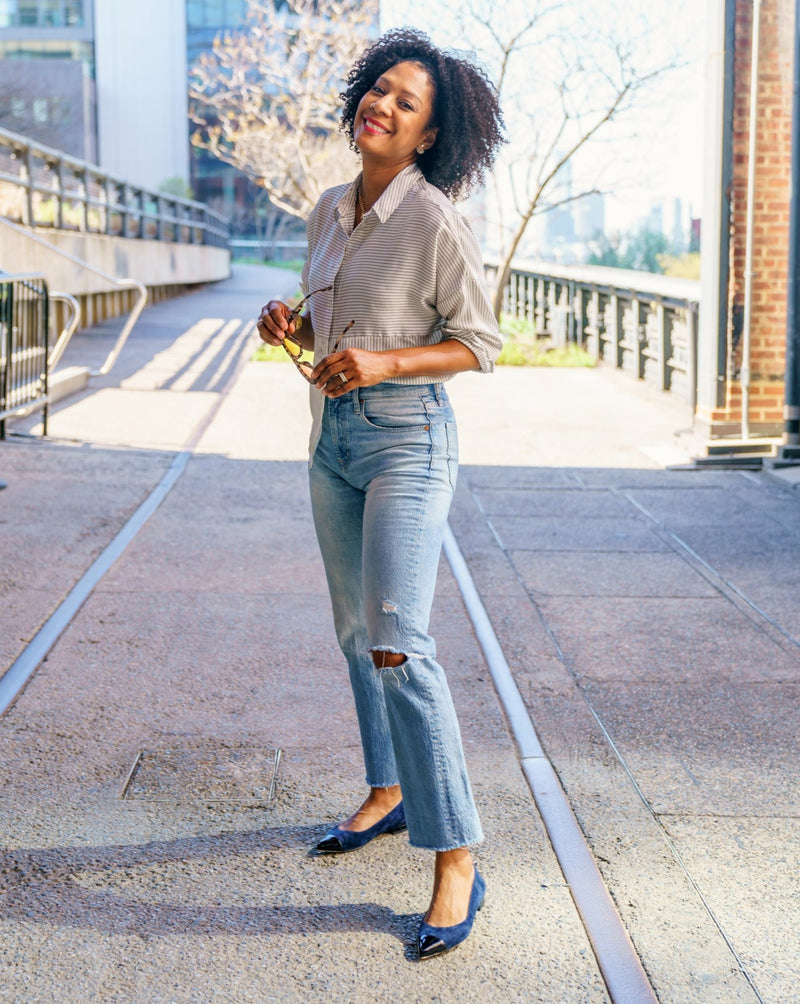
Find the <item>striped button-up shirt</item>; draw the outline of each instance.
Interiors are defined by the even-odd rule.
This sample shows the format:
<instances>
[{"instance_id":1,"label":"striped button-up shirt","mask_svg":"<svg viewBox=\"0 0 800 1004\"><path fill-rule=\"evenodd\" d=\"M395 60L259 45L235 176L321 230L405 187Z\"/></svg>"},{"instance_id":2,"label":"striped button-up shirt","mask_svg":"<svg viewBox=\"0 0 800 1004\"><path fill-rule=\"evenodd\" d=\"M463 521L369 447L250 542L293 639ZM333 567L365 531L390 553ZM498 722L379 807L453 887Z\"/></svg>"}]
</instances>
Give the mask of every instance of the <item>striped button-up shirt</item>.
<instances>
[{"instance_id":1,"label":"striped button-up shirt","mask_svg":"<svg viewBox=\"0 0 800 1004\"><path fill-rule=\"evenodd\" d=\"M304 293L332 284L333 289L310 298L309 306L315 334L315 356L318 360L332 351L335 342L351 319L355 322L341 345L377 351L435 344L447 339L459 340L473 352L482 371L490 373L502 345L490 301L480 250L469 224L441 191L427 182L417 166L411 165L396 176L357 227L353 228L359 180L324 192L307 223L308 253L302 281ZM313 419L310 444L311 457L318 441L325 396L311 387L311 407ZM393 382L405 384L430 384L431 377L398 377ZM438 375L436 381L449 379Z\"/></svg>"}]
</instances>

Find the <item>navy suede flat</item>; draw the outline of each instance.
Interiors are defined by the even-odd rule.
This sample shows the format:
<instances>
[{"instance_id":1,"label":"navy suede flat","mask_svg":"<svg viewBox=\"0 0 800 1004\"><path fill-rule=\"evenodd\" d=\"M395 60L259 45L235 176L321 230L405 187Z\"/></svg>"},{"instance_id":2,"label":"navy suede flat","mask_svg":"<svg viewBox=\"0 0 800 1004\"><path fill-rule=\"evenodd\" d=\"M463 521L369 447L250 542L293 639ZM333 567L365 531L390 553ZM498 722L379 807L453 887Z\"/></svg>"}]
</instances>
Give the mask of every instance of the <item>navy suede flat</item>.
<instances>
[{"instance_id":1,"label":"navy suede flat","mask_svg":"<svg viewBox=\"0 0 800 1004\"><path fill-rule=\"evenodd\" d=\"M470 897L467 917L462 923L448 927L436 927L423 922L420 927L418 938L418 947L420 960L441 954L454 948L466 940L471 932L477 911L481 909L485 896L485 882L476 867Z\"/></svg>"},{"instance_id":2,"label":"navy suede flat","mask_svg":"<svg viewBox=\"0 0 800 1004\"><path fill-rule=\"evenodd\" d=\"M406 819L402 800L395 808L371 827L361 832L345 830L337 826L333 827L313 849L314 854L337 854L346 853L361 848L378 836L397 832L406 829Z\"/></svg>"}]
</instances>

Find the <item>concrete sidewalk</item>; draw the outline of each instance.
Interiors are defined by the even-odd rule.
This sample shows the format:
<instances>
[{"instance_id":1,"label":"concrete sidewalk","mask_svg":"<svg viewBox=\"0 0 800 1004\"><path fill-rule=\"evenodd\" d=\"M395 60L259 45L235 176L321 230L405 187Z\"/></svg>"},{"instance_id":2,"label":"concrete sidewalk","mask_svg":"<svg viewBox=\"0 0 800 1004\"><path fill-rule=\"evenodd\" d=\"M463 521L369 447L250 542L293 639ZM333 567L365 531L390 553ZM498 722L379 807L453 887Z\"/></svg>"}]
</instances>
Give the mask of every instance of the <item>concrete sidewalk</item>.
<instances>
[{"instance_id":1,"label":"concrete sidewalk","mask_svg":"<svg viewBox=\"0 0 800 1004\"><path fill-rule=\"evenodd\" d=\"M360 752L343 662L335 647L324 580L311 526L305 479L307 388L290 366L236 362L247 350L248 324L268 295L292 293L297 278L254 267L237 269L230 282L147 309L111 377L54 410L48 442L16 437L0 447L3 553L0 673L8 667L192 441L197 440L174 487L95 588L0 725L2 792L0 883L0 1001L533 1001L575 1004L609 1000L590 945L534 805L453 575L442 561L433 628L451 682L487 838L476 854L488 882L487 903L467 944L449 956L417 966L410 945L429 896L431 858L395 835L341 859L311 859L305 851L330 823L350 813L363 792ZM464 375L449 385L460 420L463 467L450 523L531 715L659 1000L676 1004L798 1001L798 754L800 499L789 483L751 472L666 470L688 460L688 410L666 398L652 398L613 372L501 369L491 377ZM80 337L63 363L93 363L113 337L111 328ZM282 751L271 798L270 783L277 749Z\"/></svg>"}]
</instances>

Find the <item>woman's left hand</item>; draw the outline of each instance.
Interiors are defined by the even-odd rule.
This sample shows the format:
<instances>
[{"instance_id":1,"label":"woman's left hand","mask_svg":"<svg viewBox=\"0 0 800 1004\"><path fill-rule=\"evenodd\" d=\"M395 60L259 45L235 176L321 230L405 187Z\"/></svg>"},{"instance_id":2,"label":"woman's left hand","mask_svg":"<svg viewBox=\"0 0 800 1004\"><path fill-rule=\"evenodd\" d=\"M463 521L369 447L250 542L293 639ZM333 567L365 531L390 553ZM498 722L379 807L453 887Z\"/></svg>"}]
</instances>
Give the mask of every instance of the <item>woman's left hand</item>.
<instances>
[{"instance_id":1,"label":"woman's left hand","mask_svg":"<svg viewBox=\"0 0 800 1004\"><path fill-rule=\"evenodd\" d=\"M393 374L390 364L391 353L377 352L354 348L344 350L335 352L323 358L315 367L311 375L317 387L326 397L336 398L358 387L372 386L381 382Z\"/></svg>"}]
</instances>

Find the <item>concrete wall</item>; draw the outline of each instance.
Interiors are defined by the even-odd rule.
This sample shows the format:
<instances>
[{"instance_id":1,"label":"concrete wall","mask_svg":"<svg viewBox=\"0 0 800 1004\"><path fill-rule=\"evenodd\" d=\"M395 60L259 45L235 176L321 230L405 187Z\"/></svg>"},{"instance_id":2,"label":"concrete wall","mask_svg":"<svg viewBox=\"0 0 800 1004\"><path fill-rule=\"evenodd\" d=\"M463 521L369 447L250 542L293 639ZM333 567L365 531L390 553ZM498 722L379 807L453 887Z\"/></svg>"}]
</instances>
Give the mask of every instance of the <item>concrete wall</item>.
<instances>
[{"instance_id":1,"label":"concrete wall","mask_svg":"<svg viewBox=\"0 0 800 1004\"><path fill-rule=\"evenodd\" d=\"M201 245L192 245L38 229L33 232L55 247L116 277L136 279L149 287L182 286L217 281L230 275L230 255L228 249ZM81 295L107 291L114 288L112 284L43 246L10 229L3 228L0 234L0 269L14 273L31 272L44 273L50 289Z\"/></svg>"},{"instance_id":2,"label":"concrete wall","mask_svg":"<svg viewBox=\"0 0 800 1004\"><path fill-rule=\"evenodd\" d=\"M226 279L230 273L230 252L225 248L179 244L40 229L31 232L57 248L115 277L135 279L147 285L150 303L184 292L190 286ZM9 228L0 227L0 270L17 274L32 272L45 275L50 291L68 293L78 298L81 309L80 329L129 312L135 301L136 291L124 290L84 269L77 263ZM66 322L65 307L55 302L52 311L53 333L57 334Z\"/></svg>"}]
</instances>

